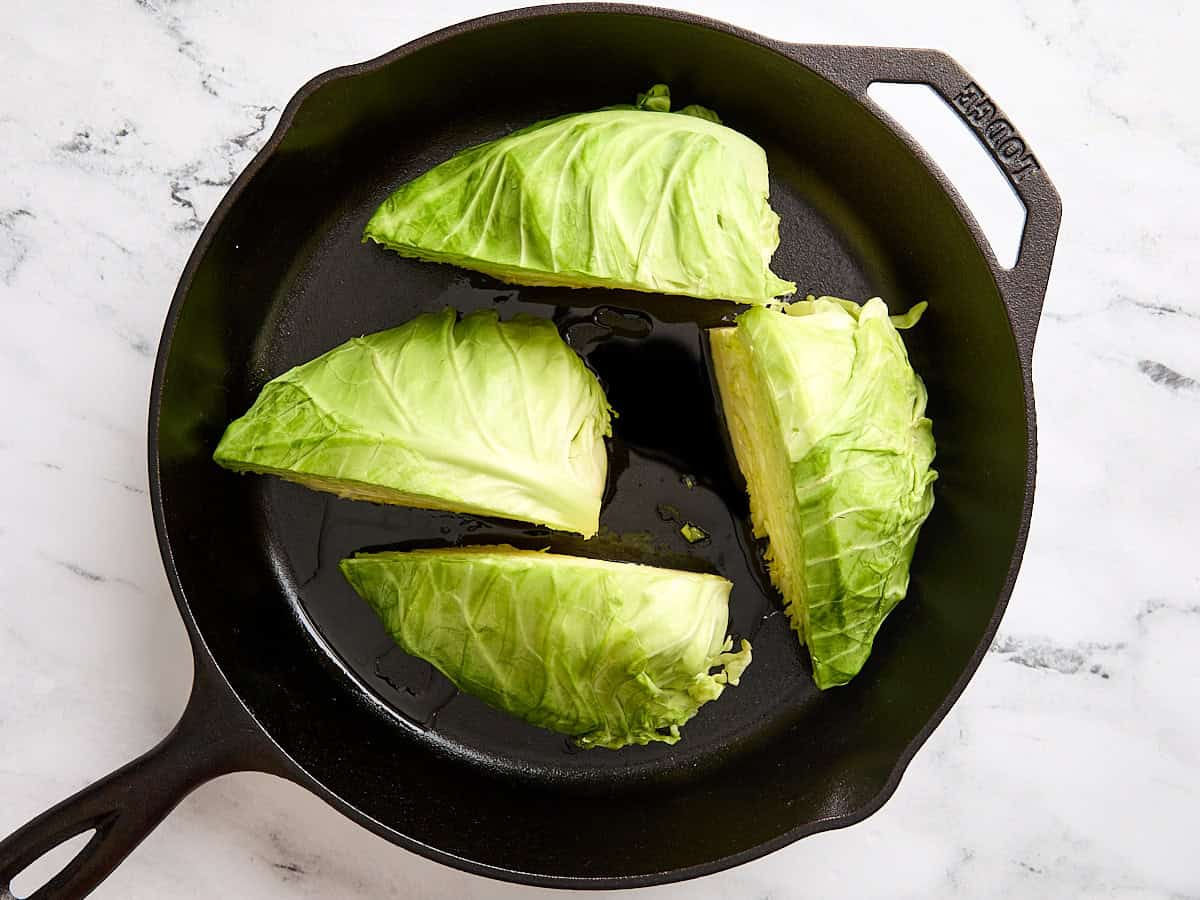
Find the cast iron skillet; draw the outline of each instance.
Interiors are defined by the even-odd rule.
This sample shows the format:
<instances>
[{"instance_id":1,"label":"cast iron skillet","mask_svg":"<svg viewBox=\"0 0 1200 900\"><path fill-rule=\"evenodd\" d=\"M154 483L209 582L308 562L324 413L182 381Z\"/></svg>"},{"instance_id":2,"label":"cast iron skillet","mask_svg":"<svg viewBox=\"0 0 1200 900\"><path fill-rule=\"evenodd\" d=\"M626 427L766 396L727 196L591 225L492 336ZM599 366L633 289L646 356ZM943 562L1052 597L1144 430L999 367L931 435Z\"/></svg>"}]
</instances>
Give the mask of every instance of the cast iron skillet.
<instances>
[{"instance_id":1,"label":"cast iron skillet","mask_svg":"<svg viewBox=\"0 0 1200 900\"><path fill-rule=\"evenodd\" d=\"M990 642L1010 593L1026 538L1036 470L1031 353L1060 217L1059 198L1013 126L956 62L936 51L785 44L689 14L629 6L582 4L504 12L449 28L369 62L318 75L288 104L274 135L220 203L186 266L167 317L153 382L149 422L150 495L165 568L195 651L195 690L177 728L149 753L39 817L0 843L0 898L25 865L61 841L94 828L92 840L36 897L80 896L95 887L190 790L221 773L255 769L291 779L394 843L470 872L537 885L620 888L684 879L731 867L816 832L858 823L887 800L912 756L962 691ZM394 187L460 148L547 116L622 102L656 81L668 82L679 102L709 105L768 150L783 241L774 268L809 292L931 303L927 317L905 337L927 386L938 445L936 507L922 534L908 598L887 621L868 666L849 687L817 692L748 536L744 491L726 447L697 325L717 323L729 306L625 294L515 289L447 267L418 263L358 241L367 216ZM343 501L267 478L233 476L209 461L224 424L245 410L266 379L345 340L447 305L553 316L601 377L619 414L602 538L584 543L511 523ZM443 679L399 652L335 570L336 560L359 549L498 540L720 571L734 580L731 629L754 640L755 660L742 685L700 711L679 745L571 753L565 741L449 692ZM865 95L871 81L928 83L958 111L1008 175L1029 213L1015 268L1001 268L950 184ZM688 548L677 519L702 524L712 541Z\"/></svg>"}]
</instances>

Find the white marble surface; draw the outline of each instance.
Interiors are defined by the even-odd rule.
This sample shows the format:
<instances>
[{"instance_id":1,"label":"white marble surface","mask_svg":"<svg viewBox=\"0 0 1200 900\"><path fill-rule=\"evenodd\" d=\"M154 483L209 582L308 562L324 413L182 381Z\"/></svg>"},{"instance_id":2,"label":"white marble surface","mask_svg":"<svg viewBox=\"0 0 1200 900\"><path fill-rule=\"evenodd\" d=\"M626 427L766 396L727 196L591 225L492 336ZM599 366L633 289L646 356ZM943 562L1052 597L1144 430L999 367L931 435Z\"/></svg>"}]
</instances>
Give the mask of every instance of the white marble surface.
<instances>
[{"instance_id":1,"label":"white marble surface","mask_svg":"<svg viewBox=\"0 0 1200 900\"><path fill-rule=\"evenodd\" d=\"M699 882L644 891L655 898L1200 897L1200 666L1200 577L1195 560L1200 521L1200 121L1189 87L1200 14L1189 2L1068 2L895 4L693 0L692 9L794 40L936 46L952 53L1000 100L1025 134L1064 196L1065 220L1036 355L1041 451L1039 496L1025 565L1000 637L967 693L916 759L889 805L860 827L811 838L762 860ZM335 5L311 0L96 0L3 0L0 31L0 593L0 834L145 749L166 732L182 707L190 679L190 653L159 563L146 496L144 426L154 347L174 284L201 226L231 180L265 138L294 89L319 70L374 55L434 28L501 6L501 2L368 0ZM454 872L395 848L345 820L301 789L262 775L220 779L193 794L97 893L112 898L208 897L469 898L551 896Z\"/></svg>"}]
</instances>

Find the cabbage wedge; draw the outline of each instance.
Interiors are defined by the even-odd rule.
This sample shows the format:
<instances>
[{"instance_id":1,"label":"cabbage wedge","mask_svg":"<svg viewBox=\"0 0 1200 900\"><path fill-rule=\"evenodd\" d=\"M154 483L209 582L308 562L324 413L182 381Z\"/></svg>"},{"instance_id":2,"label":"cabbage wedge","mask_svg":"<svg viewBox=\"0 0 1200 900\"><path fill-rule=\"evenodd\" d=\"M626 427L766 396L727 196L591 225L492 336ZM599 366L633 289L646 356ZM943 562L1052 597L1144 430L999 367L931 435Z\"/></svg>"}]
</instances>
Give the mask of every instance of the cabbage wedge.
<instances>
[{"instance_id":1,"label":"cabbage wedge","mask_svg":"<svg viewBox=\"0 0 1200 900\"><path fill-rule=\"evenodd\" d=\"M791 625L810 653L816 684L823 689L847 683L864 665L883 620L907 592L910 564L920 527L933 507L934 445L924 385L911 366L897 327L913 326L925 307L921 303L906 316L890 319L884 302L876 297L863 306L831 297L792 303L783 310L756 307L739 316L735 327L711 330L710 339L719 392L738 464L746 479L755 534L769 539L767 558L771 579L781 593Z\"/></svg>"},{"instance_id":2,"label":"cabbage wedge","mask_svg":"<svg viewBox=\"0 0 1200 900\"><path fill-rule=\"evenodd\" d=\"M573 737L579 746L618 749L631 744L676 743L680 729L703 704L720 696L727 684L736 684L752 657L748 641L735 653L726 634L730 582L719 576L525 550L501 545L364 554L340 562L349 584L372 606L403 651L432 663L460 689L527 722Z\"/></svg>"},{"instance_id":3,"label":"cabbage wedge","mask_svg":"<svg viewBox=\"0 0 1200 900\"><path fill-rule=\"evenodd\" d=\"M604 438L610 434L611 411L598 380L561 338L553 322L524 315L502 323L493 310L476 311L458 321L453 308L437 314L424 314L399 327L355 339L268 382L247 414L230 424L214 453L215 462L235 471L270 474L353 499L518 519L592 537L596 532L608 465Z\"/></svg>"},{"instance_id":4,"label":"cabbage wedge","mask_svg":"<svg viewBox=\"0 0 1200 900\"><path fill-rule=\"evenodd\" d=\"M760 145L722 124L714 112L694 105L672 113L668 88L658 84L631 106L618 106L544 121L462 152L396 190L372 215L363 236L403 255L473 269L513 284L618 288L760 304L795 290L795 285L774 276L768 265L779 242L777 214L770 208L767 159Z\"/></svg>"}]
</instances>

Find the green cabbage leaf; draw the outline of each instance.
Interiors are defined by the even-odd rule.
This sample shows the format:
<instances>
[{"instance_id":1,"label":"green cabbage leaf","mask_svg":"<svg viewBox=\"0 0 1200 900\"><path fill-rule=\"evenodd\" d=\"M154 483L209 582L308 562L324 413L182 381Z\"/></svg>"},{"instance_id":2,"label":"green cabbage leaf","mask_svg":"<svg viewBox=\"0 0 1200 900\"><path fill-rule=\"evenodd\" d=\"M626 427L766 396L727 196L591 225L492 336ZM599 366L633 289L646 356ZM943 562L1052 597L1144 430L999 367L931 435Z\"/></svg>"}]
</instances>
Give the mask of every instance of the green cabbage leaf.
<instances>
[{"instance_id":1,"label":"green cabbage leaf","mask_svg":"<svg viewBox=\"0 0 1200 900\"><path fill-rule=\"evenodd\" d=\"M680 727L693 717L701 705L720 696L727 684L737 684L752 655L747 641L735 653L726 634L730 583L719 576L518 549L504 545L363 554L342 561L341 570L358 594L371 605L402 650L430 662L463 691L532 724L570 736L582 747L619 748L628 745L678 741Z\"/></svg>"},{"instance_id":2,"label":"green cabbage leaf","mask_svg":"<svg viewBox=\"0 0 1200 900\"><path fill-rule=\"evenodd\" d=\"M353 340L268 382L247 414L230 424L214 453L215 462L235 471L270 474L354 499L517 519L591 536L596 533L607 470L605 439L610 433L611 411L598 380L561 338L553 322L524 315L502 322L493 310L475 311L459 321L453 308L420 316L399 327Z\"/></svg>"},{"instance_id":3,"label":"green cabbage leaf","mask_svg":"<svg viewBox=\"0 0 1200 900\"><path fill-rule=\"evenodd\" d=\"M760 145L722 124L714 112L694 104L672 114L667 86L658 84L640 96L636 106L618 106L544 121L462 152L397 189L372 215L363 236L406 256L463 266L514 284L617 288L760 304L795 290L795 285L776 277L768 266L778 243L778 215L770 208L767 159Z\"/></svg>"},{"instance_id":4,"label":"green cabbage leaf","mask_svg":"<svg viewBox=\"0 0 1200 900\"><path fill-rule=\"evenodd\" d=\"M909 569L920 527L932 510L935 473L931 468L935 450L924 385L911 366L897 327L912 327L924 309L923 303L893 321L882 299L871 299L864 305L825 296L791 304L782 310L755 307L739 316L735 327L711 330L710 341L721 400L738 464L746 479L756 536L769 538L767 560L772 581L781 592L789 620L810 654L816 683L822 689L847 683L864 666L883 620L907 593Z\"/></svg>"}]
</instances>

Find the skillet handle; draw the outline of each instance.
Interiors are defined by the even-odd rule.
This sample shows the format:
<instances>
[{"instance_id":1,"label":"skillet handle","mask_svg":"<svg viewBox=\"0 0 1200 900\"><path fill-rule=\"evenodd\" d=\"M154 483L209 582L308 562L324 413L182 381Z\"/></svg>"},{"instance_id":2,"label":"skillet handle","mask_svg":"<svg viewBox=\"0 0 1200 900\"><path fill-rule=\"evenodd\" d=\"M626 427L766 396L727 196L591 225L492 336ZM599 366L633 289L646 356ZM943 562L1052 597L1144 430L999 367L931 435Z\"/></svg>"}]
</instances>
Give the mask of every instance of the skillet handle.
<instances>
[{"instance_id":1,"label":"skillet handle","mask_svg":"<svg viewBox=\"0 0 1200 900\"><path fill-rule=\"evenodd\" d=\"M0 900L15 900L11 881L40 856L68 840L94 829L95 833L72 860L27 900L52 900L84 897L97 887L182 799L200 785L220 775L243 770L275 770L264 762L276 757L264 736L216 673L198 664L191 697L181 719L169 735L144 755L63 801L0 841Z\"/></svg>"},{"instance_id":2,"label":"skillet handle","mask_svg":"<svg viewBox=\"0 0 1200 900\"><path fill-rule=\"evenodd\" d=\"M924 84L934 89L965 123L1007 178L1027 213L1016 264L1010 269L999 265L989 247L983 248L1006 307L1022 358L1029 366L1061 220L1061 200L1035 155L999 106L953 58L939 51L923 49L796 44L784 47L788 55L850 94L890 125L924 158L924 151L890 117L868 98L867 89L874 82Z\"/></svg>"}]
</instances>

